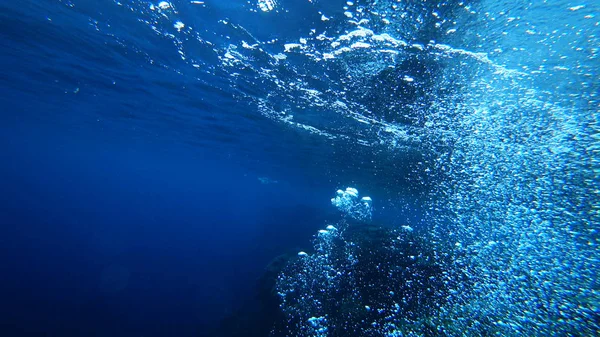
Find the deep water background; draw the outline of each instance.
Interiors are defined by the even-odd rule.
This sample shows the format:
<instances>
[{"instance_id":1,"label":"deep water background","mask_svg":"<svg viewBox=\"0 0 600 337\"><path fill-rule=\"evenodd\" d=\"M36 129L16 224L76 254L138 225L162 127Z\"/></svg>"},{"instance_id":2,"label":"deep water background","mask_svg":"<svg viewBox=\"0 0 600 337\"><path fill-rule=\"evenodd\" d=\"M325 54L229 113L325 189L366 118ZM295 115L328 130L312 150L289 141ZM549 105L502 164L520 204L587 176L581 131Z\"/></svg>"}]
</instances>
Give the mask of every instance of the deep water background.
<instances>
[{"instance_id":1,"label":"deep water background","mask_svg":"<svg viewBox=\"0 0 600 337\"><path fill-rule=\"evenodd\" d=\"M4 335L43 335L62 336L95 333L99 336L152 335L197 335L203 326L221 318L245 300L271 258L306 244L327 213L327 205L315 189L302 188L300 183L261 184L255 176L231 162L216 159L209 153L174 145L147 144L142 141L83 129L76 132L61 129L21 128L3 129L1 209L2 232L1 239L1 328Z\"/></svg>"},{"instance_id":2,"label":"deep water background","mask_svg":"<svg viewBox=\"0 0 600 337\"><path fill-rule=\"evenodd\" d=\"M204 147L187 145L170 139L136 137L126 132L85 125L44 124L26 114L69 114L68 107L58 108L39 103L31 103L28 111L4 121L0 138L2 146L0 173L0 266L0 329L5 336L79 336L93 333L97 336L198 336L254 298L256 282L272 259L281 254L309 249L312 236L325 222L337 217L328 200L337 186L334 182L319 178L319 171L293 172L296 165L260 148L249 152L226 146L226 153L220 151L220 142ZM258 179L264 176L274 181L263 183ZM290 169L282 172L273 167Z\"/></svg>"},{"instance_id":3,"label":"deep water background","mask_svg":"<svg viewBox=\"0 0 600 337\"><path fill-rule=\"evenodd\" d=\"M13 336L196 336L238 308L250 295L265 266L277 255L309 245L309 240L331 211L327 200L336 184L315 181L319 170L308 176L294 170L295 153L289 142L302 142L272 123L263 123L259 129L252 121L217 119L215 109L186 106L165 73L163 85L149 82L160 74L141 65L134 78L117 80L120 85L108 89L98 77L111 69L77 56L65 69L58 65L69 53L58 42L32 43L15 38L13 28L2 25L2 109L0 128L0 299L0 335ZM66 84L74 75L70 66L94 70ZM194 116L181 123L167 120L164 108L176 119L184 113ZM188 99L204 100L209 94L197 89ZM51 48L53 56L39 58L39 48ZM230 100L221 109L225 111L235 104ZM264 176L274 182L264 184L258 179ZM138 66L136 58L128 60L130 66ZM217 120L209 125L202 118ZM101 49L102 41L92 47ZM82 87L77 94L73 85Z\"/></svg>"},{"instance_id":4,"label":"deep water background","mask_svg":"<svg viewBox=\"0 0 600 337\"><path fill-rule=\"evenodd\" d=\"M137 18L113 3L47 1L0 3L0 336L199 336L252 298L255 283L271 260L279 255L310 247L311 236L329 220L337 217L328 200L337 190L351 184L374 197L379 222L411 219L415 225L420 219L412 205L401 215L390 211L396 203L407 205L413 197L374 187L376 181L401 186L406 168L385 171L390 167L372 168L374 154L288 128L259 116L248 103L236 101L225 85L219 88L219 77L197 80L196 73L174 53L171 44L137 22ZM207 12L205 17L241 17L241 3ZM299 22L286 22L284 33L298 35L302 12L297 12ZM248 19L245 26L250 29L259 22Z\"/></svg>"}]
</instances>

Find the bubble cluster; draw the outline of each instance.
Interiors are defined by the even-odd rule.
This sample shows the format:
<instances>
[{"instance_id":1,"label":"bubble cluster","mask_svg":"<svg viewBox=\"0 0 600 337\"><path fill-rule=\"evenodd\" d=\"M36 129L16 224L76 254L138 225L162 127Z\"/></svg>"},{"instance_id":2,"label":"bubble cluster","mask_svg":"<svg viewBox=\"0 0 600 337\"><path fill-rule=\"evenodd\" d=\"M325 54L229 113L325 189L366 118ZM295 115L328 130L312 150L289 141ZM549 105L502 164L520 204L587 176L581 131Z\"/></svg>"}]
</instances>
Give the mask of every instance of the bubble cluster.
<instances>
[{"instance_id":1,"label":"bubble cluster","mask_svg":"<svg viewBox=\"0 0 600 337\"><path fill-rule=\"evenodd\" d=\"M342 212L353 219L365 221L367 220L371 220L372 216L372 198L365 196L359 199L359 194L356 188L349 187L344 190L337 190L335 197L331 199L332 204Z\"/></svg>"},{"instance_id":2,"label":"bubble cluster","mask_svg":"<svg viewBox=\"0 0 600 337\"><path fill-rule=\"evenodd\" d=\"M276 6L277 4L275 0L258 0L258 6L261 11L265 12L269 12L273 10Z\"/></svg>"},{"instance_id":3,"label":"bubble cluster","mask_svg":"<svg viewBox=\"0 0 600 337\"><path fill-rule=\"evenodd\" d=\"M396 229L353 223L351 218L329 225L318 232L313 241L313 250L310 254L301 250L296 258L292 259L277 278L276 289L286 321L277 325L281 329L273 332L272 336L395 336L403 336L408 333L436 328L427 324L428 317L444 302L448 290L452 285L446 265L450 259L438 256L430 243L420 237L408 226ZM358 199L354 188L347 193Z\"/></svg>"}]
</instances>

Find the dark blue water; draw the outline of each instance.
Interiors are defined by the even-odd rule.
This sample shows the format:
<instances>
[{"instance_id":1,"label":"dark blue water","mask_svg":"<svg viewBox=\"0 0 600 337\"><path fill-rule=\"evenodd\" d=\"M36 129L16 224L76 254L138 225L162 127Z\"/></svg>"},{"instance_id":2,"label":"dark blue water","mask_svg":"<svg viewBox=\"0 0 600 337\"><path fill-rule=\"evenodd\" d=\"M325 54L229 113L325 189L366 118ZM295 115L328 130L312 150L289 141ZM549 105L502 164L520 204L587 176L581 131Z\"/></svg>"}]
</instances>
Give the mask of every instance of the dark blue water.
<instances>
[{"instance_id":1,"label":"dark blue water","mask_svg":"<svg viewBox=\"0 0 600 337\"><path fill-rule=\"evenodd\" d=\"M162 141L91 126L46 125L25 115L32 112L64 114L70 112L68 105L59 110L38 103L3 127L1 220L2 224L2 324L10 333L30 335L78 335L95 331L99 335L122 335L136 333L143 335L194 335L201 323L212 320L235 307L245 296L270 259L307 241L327 212L327 200L319 198L319 187L305 188L312 183L299 176L286 175L273 178L290 180L264 185L257 178L257 164L248 165L247 153L214 145L210 149L195 148L172 139ZM264 174L271 170L267 159ZM227 156L215 152L220 150L227 151Z\"/></svg>"},{"instance_id":2,"label":"dark blue water","mask_svg":"<svg viewBox=\"0 0 600 337\"><path fill-rule=\"evenodd\" d=\"M0 318L2 336L195 336L242 304L271 258L307 243L328 212L328 196L336 185L312 172L302 173L296 164L304 149L293 146L302 142L301 136L285 134L281 127L240 112L248 107L218 90L206 90L189 78L146 63L145 59L105 36L92 34L85 15L54 1L1 4L0 33L2 73L1 77L0 186ZM177 63L176 54L160 52L160 39L147 40L118 21L123 12L116 5L79 2L75 8L89 6L89 11L105 10L106 23L116 20L118 35L140 40L141 47L159 51L151 56L166 63ZM257 178L266 177L278 183L264 184Z\"/></svg>"},{"instance_id":3,"label":"dark blue water","mask_svg":"<svg viewBox=\"0 0 600 337\"><path fill-rule=\"evenodd\" d=\"M327 203L317 198L317 189L302 188L302 181L263 185L252 170L243 167L244 159L227 160L214 153L218 149L200 150L175 142L168 144L133 137L110 130L101 131L85 126L73 131L66 126L40 126L23 118L3 130L2 203L2 326L15 333L62 335L77 335L94 330L100 335L140 333L151 335L179 334L189 335L198 330L199 324L232 309L245 294L271 258L308 240L326 212ZM38 106L49 114L57 111ZM232 150L230 156L243 155Z\"/></svg>"},{"instance_id":4,"label":"dark blue water","mask_svg":"<svg viewBox=\"0 0 600 337\"><path fill-rule=\"evenodd\" d=\"M3 336L196 336L241 306L250 296L266 265L276 256L308 246L313 233L332 213L328 197L347 180L336 176L356 163L339 144L330 144L317 137L291 131L258 115L254 106L234 98L221 74L197 79L198 73L178 58L169 41L157 37L124 8L112 3L46 1L2 4L0 18L1 105L0 124L0 220L1 228L0 327ZM199 13L229 17L246 15L242 3L229 2ZM213 19L204 27L207 31L223 29ZM292 35L297 26L283 24ZM255 29L258 39L267 30ZM247 29L252 29L252 19L246 19Z\"/></svg>"}]
</instances>

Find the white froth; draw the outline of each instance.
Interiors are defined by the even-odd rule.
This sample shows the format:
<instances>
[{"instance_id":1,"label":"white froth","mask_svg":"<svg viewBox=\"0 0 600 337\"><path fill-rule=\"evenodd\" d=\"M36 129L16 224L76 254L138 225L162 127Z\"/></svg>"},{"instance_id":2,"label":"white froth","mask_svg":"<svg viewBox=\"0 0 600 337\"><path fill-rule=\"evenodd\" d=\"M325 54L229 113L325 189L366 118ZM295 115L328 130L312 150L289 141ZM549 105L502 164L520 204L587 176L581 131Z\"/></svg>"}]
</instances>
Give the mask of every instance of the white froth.
<instances>
[{"instance_id":1,"label":"white froth","mask_svg":"<svg viewBox=\"0 0 600 337\"><path fill-rule=\"evenodd\" d=\"M302 45L295 43L292 43L288 44L284 44L285 52L289 52L293 49L302 47L300 46Z\"/></svg>"},{"instance_id":2,"label":"white froth","mask_svg":"<svg viewBox=\"0 0 600 337\"><path fill-rule=\"evenodd\" d=\"M263 12L267 12L271 11L275 8L276 4L277 3L273 0L258 0L258 6Z\"/></svg>"},{"instance_id":3,"label":"white froth","mask_svg":"<svg viewBox=\"0 0 600 337\"><path fill-rule=\"evenodd\" d=\"M329 53L324 53L323 55L323 59L326 60L330 59L334 59L336 57L333 54Z\"/></svg>"},{"instance_id":4,"label":"white froth","mask_svg":"<svg viewBox=\"0 0 600 337\"><path fill-rule=\"evenodd\" d=\"M181 31L184 27L185 29L185 24L183 23L184 22L178 21L174 23L174 28L175 28L179 31Z\"/></svg>"},{"instance_id":5,"label":"white froth","mask_svg":"<svg viewBox=\"0 0 600 337\"><path fill-rule=\"evenodd\" d=\"M351 45L351 48L355 49L358 48L370 48L371 46L370 44L362 42L356 42Z\"/></svg>"}]
</instances>

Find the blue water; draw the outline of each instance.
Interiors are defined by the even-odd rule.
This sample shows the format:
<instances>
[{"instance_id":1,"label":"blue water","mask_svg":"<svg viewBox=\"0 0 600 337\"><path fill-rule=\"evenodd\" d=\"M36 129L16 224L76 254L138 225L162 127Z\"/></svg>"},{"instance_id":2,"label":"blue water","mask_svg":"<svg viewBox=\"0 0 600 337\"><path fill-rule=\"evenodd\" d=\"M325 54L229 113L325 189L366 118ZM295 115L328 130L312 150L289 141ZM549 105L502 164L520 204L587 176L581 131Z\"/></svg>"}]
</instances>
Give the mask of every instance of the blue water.
<instances>
[{"instance_id":1,"label":"blue water","mask_svg":"<svg viewBox=\"0 0 600 337\"><path fill-rule=\"evenodd\" d=\"M524 247L514 230L546 221L563 224L589 248L573 247L555 237L565 259L570 256L592 274L597 267L597 194L592 193L597 177L598 53L597 5L587 4L581 8L559 1L546 8L474 1L470 4L410 2L399 10L386 1L276 1L274 10L262 12L257 1L173 1L161 10L157 1L46 1L0 2L0 324L1 336L226 336L218 332L221 321L256 302L256 286L271 261L281 255L310 249L315 232L341 217L330 201L337 189L352 186L374 199L373 223L390 229L405 225L457 247L468 246L480 255L479 243L504 242L507 247ZM582 274L580 280L597 293L583 295L588 323L598 318L597 284ZM540 221L518 207L538 202L565 201ZM356 41L356 36L371 46L354 45L336 55L332 42ZM498 22L483 14L472 20L470 5L476 11L495 10ZM505 330L517 335L534 333L516 323ZM521 151L539 165L519 166ZM359 27L371 29L366 33L340 38ZM524 187L522 200L506 193ZM516 17L497 25L505 11ZM390 35L387 46L373 37ZM564 214L580 215L572 224ZM549 33L566 25L566 33ZM378 13L388 13L386 26ZM546 136L550 129L566 133ZM358 24L361 15L372 21ZM485 96L486 91L507 96Z\"/></svg>"},{"instance_id":2,"label":"blue water","mask_svg":"<svg viewBox=\"0 0 600 337\"><path fill-rule=\"evenodd\" d=\"M237 101L219 87L207 90L190 76L151 65L127 44L131 43L173 68L184 66L164 41L152 36L122 9L111 3L73 2L73 9L57 1L2 4L0 21L2 77L1 150L0 214L2 262L0 327L4 336L167 336L193 336L242 305L271 258L306 244L331 211L328 198L338 184L313 162L325 161L326 150L319 150L319 140L292 133L273 123L254 116L247 103ZM114 32L125 45L95 31L88 21L90 12L104 25L113 23ZM265 177L278 183L262 184L259 177Z\"/></svg>"},{"instance_id":3,"label":"blue water","mask_svg":"<svg viewBox=\"0 0 600 337\"><path fill-rule=\"evenodd\" d=\"M2 226L0 327L4 336L136 336L197 335L203 326L239 306L266 264L277 255L308 241L326 213L331 184L316 173L301 174L294 162L300 161L299 137L285 135L281 128L240 114L235 101L218 91L208 92L194 86L191 80L151 66L107 36L96 35L89 27L85 15L52 0L44 3L3 4L1 23L2 101L0 222ZM106 16L123 15L117 6L105 3ZM177 64L177 58L165 51L152 56ZM118 33L134 37L137 33L121 26ZM257 177L281 181L277 184L261 184ZM155 48L156 39L145 41L142 47ZM192 88L182 92L178 89L187 85Z\"/></svg>"}]
</instances>

